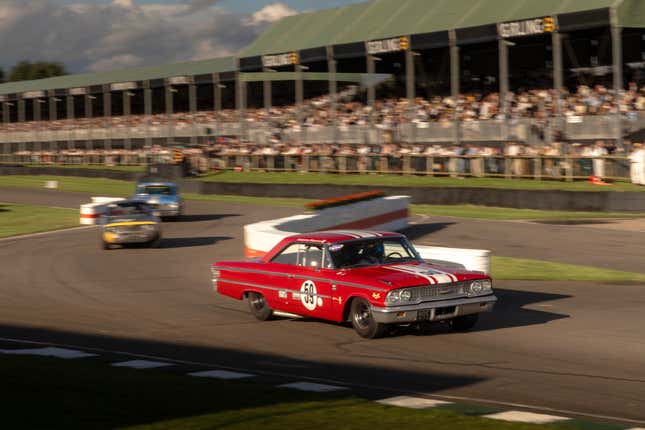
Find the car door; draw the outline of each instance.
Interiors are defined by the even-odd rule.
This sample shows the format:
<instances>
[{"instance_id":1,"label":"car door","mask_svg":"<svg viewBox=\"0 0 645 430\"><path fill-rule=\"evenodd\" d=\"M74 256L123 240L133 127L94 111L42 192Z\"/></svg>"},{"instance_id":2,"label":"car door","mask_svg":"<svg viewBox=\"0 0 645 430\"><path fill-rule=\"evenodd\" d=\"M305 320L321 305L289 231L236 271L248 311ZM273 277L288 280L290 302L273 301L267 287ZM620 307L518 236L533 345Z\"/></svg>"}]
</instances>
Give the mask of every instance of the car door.
<instances>
[{"instance_id":1,"label":"car door","mask_svg":"<svg viewBox=\"0 0 645 430\"><path fill-rule=\"evenodd\" d=\"M272 271L280 271L285 275L281 281L281 285L285 287L285 291L279 291L283 297L284 309L288 312L300 315L304 315L327 319L332 315L333 307L331 297L331 283L325 279L321 269L324 263L324 250L322 244L296 243L287 247L270 262Z\"/></svg>"}]
</instances>

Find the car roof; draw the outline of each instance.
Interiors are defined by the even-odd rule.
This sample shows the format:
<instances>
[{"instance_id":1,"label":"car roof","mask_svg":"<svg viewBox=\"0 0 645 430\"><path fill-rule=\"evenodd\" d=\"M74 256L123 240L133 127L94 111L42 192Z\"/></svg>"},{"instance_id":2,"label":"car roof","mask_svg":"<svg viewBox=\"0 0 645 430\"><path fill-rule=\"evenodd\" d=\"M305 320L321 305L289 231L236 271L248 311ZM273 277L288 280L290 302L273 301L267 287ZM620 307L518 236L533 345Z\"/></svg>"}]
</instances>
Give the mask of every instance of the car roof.
<instances>
[{"instance_id":1,"label":"car roof","mask_svg":"<svg viewBox=\"0 0 645 430\"><path fill-rule=\"evenodd\" d=\"M398 233L362 230L328 230L301 234L290 236L291 241L308 241L320 243L332 243L356 240L384 237L401 237L404 236Z\"/></svg>"}]
</instances>

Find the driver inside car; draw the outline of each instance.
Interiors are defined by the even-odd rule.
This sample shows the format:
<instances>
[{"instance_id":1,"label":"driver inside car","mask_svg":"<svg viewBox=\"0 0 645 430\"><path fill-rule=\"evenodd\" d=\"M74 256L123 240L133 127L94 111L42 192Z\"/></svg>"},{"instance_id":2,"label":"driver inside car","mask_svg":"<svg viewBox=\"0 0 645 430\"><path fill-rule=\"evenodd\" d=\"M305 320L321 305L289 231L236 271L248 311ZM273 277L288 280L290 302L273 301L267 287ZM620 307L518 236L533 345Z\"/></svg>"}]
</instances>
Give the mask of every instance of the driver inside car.
<instances>
[{"instance_id":1,"label":"driver inside car","mask_svg":"<svg viewBox=\"0 0 645 430\"><path fill-rule=\"evenodd\" d=\"M358 264L369 264L369 265L382 263L384 259L384 246L382 242L373 242L368 244L363 248Z\"/></svg>"}]
</instances>

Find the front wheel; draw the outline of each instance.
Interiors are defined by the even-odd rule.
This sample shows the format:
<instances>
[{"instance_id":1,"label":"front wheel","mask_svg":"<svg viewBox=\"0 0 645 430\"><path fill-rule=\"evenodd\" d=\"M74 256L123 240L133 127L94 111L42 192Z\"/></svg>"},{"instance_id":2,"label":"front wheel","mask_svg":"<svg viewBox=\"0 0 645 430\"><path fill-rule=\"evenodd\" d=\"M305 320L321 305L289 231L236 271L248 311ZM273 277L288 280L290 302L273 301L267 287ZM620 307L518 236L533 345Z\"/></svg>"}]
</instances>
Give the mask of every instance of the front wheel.
<instances>
[{"instance_id":1,"label":"front wheel","mask_svg":"<svg viewBox=\"0 0 645 430\"><path fill-rule=\"evenodd\" d=\"M456 331L467 331L473 328L476 324L478 320L478 314L473 314L467 315L457 317L449 321L449 323L452 329Z\"/></svg>"},{"instance_id":2,"label":"front wheel","mask_svg":"<svg viewBox=\"0 0 645 430\"><path fill-rule=\"evenodd\" d=\"M350 314L352 325L356 332L362 337L370 339L381 337L385 332L387 327L386 324L375 322L370 305L364 298L356 298L352 301Z\"/></svg>"},{"instance_id":3,"label":"front wheel","mask_svg":"<svg viewBox=\"0 0 645 430\"><path fill-rule=\"evenodd\" d=\"M258 293L254 293L252 292L247 295L248 302L251 312L258 320L262 321L266 321L271 319L273 315L273 311L268 305L264 296Z\"/></svg>"}]
</instances>

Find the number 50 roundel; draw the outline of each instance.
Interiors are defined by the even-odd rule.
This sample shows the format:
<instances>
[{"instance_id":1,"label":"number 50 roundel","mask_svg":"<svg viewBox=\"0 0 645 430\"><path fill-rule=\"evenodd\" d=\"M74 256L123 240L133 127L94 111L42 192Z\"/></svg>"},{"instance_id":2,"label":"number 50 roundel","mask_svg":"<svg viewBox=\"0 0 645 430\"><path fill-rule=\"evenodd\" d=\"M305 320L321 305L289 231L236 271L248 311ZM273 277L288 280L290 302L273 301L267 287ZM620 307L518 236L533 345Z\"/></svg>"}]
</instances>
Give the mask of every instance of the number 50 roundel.
<instances>
[{"instance_id":1,"label":"number 50 roundel","mask_svg":"<svg viewBox=\"0 0 645 430\"><path fill-rule=\"evenodd\" d=\"M322 306L323 302L321 298L317 296L317 291L316 286L314 282L310 280L306 280L301 286L300 291L300 297L301 301L305 308L311 311L315 310L317 306Z\"/></svg>"}]
</instances>

